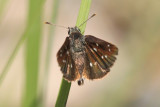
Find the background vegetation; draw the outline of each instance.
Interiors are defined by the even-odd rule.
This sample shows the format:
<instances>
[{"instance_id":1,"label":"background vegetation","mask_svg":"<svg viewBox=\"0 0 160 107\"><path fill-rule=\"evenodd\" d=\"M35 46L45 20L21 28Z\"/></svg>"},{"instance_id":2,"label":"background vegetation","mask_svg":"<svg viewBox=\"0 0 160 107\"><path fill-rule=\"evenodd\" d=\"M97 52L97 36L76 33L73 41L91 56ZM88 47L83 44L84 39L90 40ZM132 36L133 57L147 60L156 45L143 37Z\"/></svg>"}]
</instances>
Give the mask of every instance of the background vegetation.
<instances>
[{"instance_id":1,"label":"background vegetation","mask_svg":"<svg viewBox=\"0 0 160 107\"><path fill-rule=\"evenodd\" d=\"M95 107L99 106L118 107L158 107L160 104L159 100L160 98L159 92L160 92L159 78L160 72L160 35L160 18L159 11L160 3L156 0L136 0L132 1L128 0L104 0L96 1L96 0L91 3L90 15L94 13L98 15L88 22L86 27L85 34L90 34L116 44L119 49L119 53L117 60L110 73L104 78L100 80L94 81L85 80L85 84L81 87L77 86L77 82L73 82L71 88L67 105L70 107L86 107L90 106ZM38 106L42 105L46 107L53 107L55 103L58 93L61 81L62 75L56 61L56 53L63 43L67 34L67 30L62 28L55 27L53 31L50 26L43 24L46 21L50 21L63 26L74 26L77 18L80 5L80 1L76 0L62 0L59 2L52 0L43 1L45 0L0 0L0 76L5 75L0 80L0 107L7 107ZM46 58L48 50L50 51L49 60ZM7 64L11 66L5 66L11 57L11 61ZM48 45L50 39L54 40ZM37 102L43 102L38 105ZM2 71L6 71L4 75Z\"/></svg>"}]
</instances>

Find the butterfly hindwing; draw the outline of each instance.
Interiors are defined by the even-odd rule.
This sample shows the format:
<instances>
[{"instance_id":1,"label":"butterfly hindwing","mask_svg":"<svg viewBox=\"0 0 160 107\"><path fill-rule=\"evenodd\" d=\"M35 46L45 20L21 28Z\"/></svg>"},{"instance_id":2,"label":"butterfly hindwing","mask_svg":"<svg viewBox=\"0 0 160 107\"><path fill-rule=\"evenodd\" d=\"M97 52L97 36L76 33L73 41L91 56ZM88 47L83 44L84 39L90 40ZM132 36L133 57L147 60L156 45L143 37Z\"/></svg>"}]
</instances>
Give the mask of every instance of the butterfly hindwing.
<instances>
[{"instance_id":1,"label":"butterfly hindwing","mask_svg":"<svg viewBox=\"0 0 160 107\"><path fill-rule=\"evenodd\" d=\"M66 71L68 72L64 73L63 72L63 76L66 80L71 81L75 81L78 77L79 79L80 75L76 69L75 63L74 62L72 58L70 52L68 57L67 61L68 59L67 70Z\"/></svg>"},{"instance_id":2,"label":"butterfly hindwing","mask_svg":"<svg viewBox=\"0 0 160 107\"><path fill-rule=\"evenodd\" d=\"M110 71L110 67L112 66L116 59L115 55L119 54L118 53L118 48L114 45L105 41L90 35L86 35L85 37L86 49L86 65L88 65L84 73L84 76L88 78L89 79L94 79L101 78L105 75ZM90 66L91 65L93 66Z\"/></svg>"},{"instance_id":3,"label":"butterfly hindwing","mask_svg":"<svg viewBox=\"0 0 160 107\"><path fill-rule=\"evenodd\" d=\"M71 56L70 49L70 44L69 37L67 37L64 43L60 49L57 54L57 59L58 63L61 68L61 70L63 74L64 79L68 80L69 81L73 81L77 79L79 75L78 72L75 67L75 64Z\"/></svg>"}]
</instances>

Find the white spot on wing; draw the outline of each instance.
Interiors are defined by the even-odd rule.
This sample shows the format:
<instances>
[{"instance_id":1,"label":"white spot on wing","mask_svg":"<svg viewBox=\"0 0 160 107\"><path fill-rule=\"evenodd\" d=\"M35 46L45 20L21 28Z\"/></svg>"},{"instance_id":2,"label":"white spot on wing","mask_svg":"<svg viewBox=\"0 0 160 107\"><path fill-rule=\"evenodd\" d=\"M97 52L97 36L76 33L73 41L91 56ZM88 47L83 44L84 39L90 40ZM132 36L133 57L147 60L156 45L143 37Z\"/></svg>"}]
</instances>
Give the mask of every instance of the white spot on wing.
<instances>
[{"instance_id":1,"label":"white spot on wing","mask_svg":"<svg viewBox=\"0 0 160 107\"><path fill-rule=\"evenodd\" d=\"M91 68L93 66L91 62L90 64Z\"/></svg>"},{"instance_id":2,"label":"white spot on wing","mask_svg":"<svg viewBox=\"0 0 160 107\"><path fill-rule=\"evenodd\" d=\"M70 66L72 69L72 64Z\"/></svg>"},{"instance_id":3,"label":"white spot on wing","mask_svg":"<svg viewBox=\"0 0 160 107\"><path fill-rule=\"evenodd\" d=\"M96 42L96 46L99 46L98 42L97 44Z\"/></svg>"},{"instance_id":4,"label":"white spot on wing","mask_svg":"<svg viewBox=\"0 0 160 107\"><path fill-rule=\"evenodd\" d=\"M60 54L60 57L62 57L62 54Z\"/></svg>"},{"instance_id":5,"label":"white spot on wing","mask_svg":"<svg viewBox=\"0 0 160 107\"><path fill-rule=\"evenodd\" d=\"M102 60L104 57L105 56L101 56Z\"/></svg>"},{"instance_id":6,"label":"white spot on wing","mask_svg":"<svg viewBox=\"0 0 160 107\"><path fill-rule=\"evenodd\" d=\"M110 47L110 44L106 45L109 47Z\"/></svg>"},{"instance_id":7,"label":"white spot on wing","mask_svg":"<svg viewBox=\"0 0 160 107\"><path fill-rule=\"evenodd\" d=\"M92 48L96 51L97 53L97 49L96 48Z\"/></svg>"},{"instance_id":8,"label":"white spot on wing","mask_svg":"<svg viewBox=\"0 0 160 107\"><path fill-rule=\"evenodd\" d=\"M105 55L105 58L107 58L107 55Z\"/></svg>"},{"instance_id":9,"label":"white spot on wing","mask_svg":"<svg viewBox=\"0 0 160 107\"><path fill-rule=\"evenodd\" d=\"M69 55L69 51L67 51L67 55Z\"/></svg>"},{"instance_id":10,"label":"white spot on wing","mask_svg":"<svg viewBox=\"0 0 160 107\"><path fill-rule=\"evenodd\" d=\"M111 51L109 47L109 53Z\"/></svg>"},{"instance_id":11,"label":"white spot on wing","mask_svg":"<svg viewBox=\"0 0 160 107\"><path fill-rule=\"evenodd\" d=\"M62 60L63 63L66 63L66 60Z\"/></svg>"}]
</instances>

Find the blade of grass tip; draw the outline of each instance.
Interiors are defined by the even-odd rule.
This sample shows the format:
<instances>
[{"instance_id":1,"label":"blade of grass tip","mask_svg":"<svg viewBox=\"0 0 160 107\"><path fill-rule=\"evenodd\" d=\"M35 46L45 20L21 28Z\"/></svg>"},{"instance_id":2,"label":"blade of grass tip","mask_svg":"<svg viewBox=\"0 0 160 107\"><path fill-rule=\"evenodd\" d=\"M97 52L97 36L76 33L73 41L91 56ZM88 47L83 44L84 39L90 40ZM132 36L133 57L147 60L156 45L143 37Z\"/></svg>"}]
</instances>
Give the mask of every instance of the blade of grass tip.
<instances>
[{"instance_id":1,"label":"blade of grass tip","mask_svg":"<svg viewBox=\"0 0 160 107\"><path fill-rule=\"evenodd\" d=\"M25 77L25 88L23 98L22 107L37 107L38 105L39 99L37 99L38 85L38 80L39 68L39 64L40 58L39 60L40 54L41 39L42 31L42 27L43 23L42 21L44 0L29 0L29 7L27 23L27 28L28 28L25 35L27 35L26 48L25 64L26 68Z\"/></svg>"},{"instance_id":2,"label":"blade of grass tip","mask_svg":"<svg viewBox=\"0 0 160 107\"><path fill-rule=\"evenodd\" d=\"M65 107L67 102L68 97L71 85L71 83L69 83L65 80L62 78L62 80L60 88L56 102L55 107ZM76 25L77 26L78 26L84 22L86 20L87 20L88 17L91 4L91 0L82 0L81 3L81 4L77 20ZM80 28L81 32L84 33L86 25L86 23L84 23Z\"/></svg>"}]
</instances>

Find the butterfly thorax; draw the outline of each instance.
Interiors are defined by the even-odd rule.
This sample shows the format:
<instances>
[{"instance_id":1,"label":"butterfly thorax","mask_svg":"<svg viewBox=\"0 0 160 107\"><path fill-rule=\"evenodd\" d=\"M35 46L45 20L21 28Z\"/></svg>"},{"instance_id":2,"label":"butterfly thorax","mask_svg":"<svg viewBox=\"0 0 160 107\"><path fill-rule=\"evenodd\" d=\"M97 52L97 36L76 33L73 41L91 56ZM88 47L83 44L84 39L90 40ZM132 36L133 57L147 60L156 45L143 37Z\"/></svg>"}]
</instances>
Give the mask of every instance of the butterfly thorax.
<instances>
[{"instance_id":1,"label":"butterfly thorax","mask_svg":"<svg viewBox=\"0 0 160 107\"><path fill-rule=\"evenodd\" d=\"M73 50L71 51L75 53L76 52L80 52L84 50L84 43L83 36L79 33L74 33L69 36L70 44L70 48Z\"/></svg>"},{"instance_id":2,"label":"butterfly thorax","mask_svg":"<svg viewBox=\"0 0 160 107\"><path fill-rule=\"evenodd\" d=\"M76 27L72 27L74 28L69 28L68 35L69 33L70 46L72 53L79 52L85 51L84 50L84 38L80 31L81 30Z\"/></svg>"}]
</instances>

